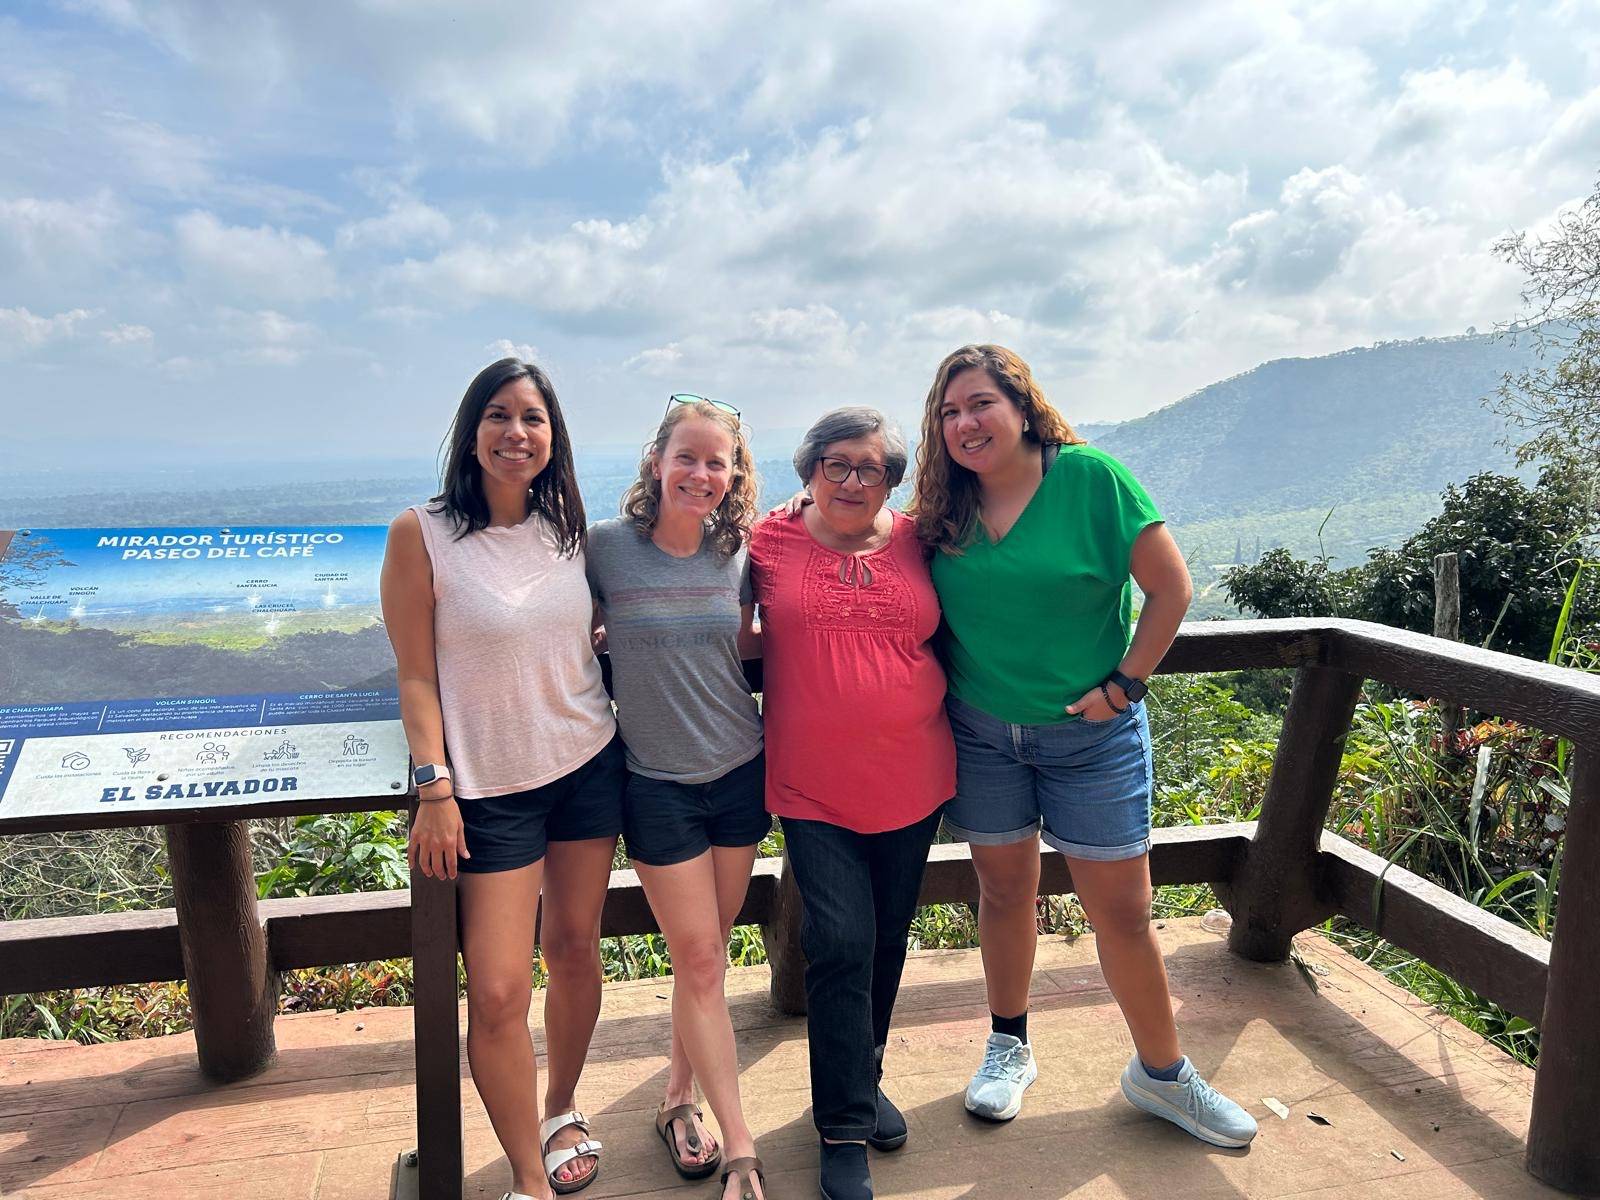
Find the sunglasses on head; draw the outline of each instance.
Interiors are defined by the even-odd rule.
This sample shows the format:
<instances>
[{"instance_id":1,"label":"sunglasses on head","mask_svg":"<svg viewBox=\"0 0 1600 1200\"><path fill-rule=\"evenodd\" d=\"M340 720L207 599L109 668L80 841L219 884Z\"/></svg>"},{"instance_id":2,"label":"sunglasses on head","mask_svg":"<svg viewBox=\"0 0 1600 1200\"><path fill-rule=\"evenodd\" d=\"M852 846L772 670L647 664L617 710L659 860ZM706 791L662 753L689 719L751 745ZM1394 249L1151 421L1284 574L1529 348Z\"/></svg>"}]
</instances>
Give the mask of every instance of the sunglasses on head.
<instances>
[{"instance_id":1,"label":"sunglasses on head","mask_svg":"<svg viewBox=\"0 0 1600 1200\"><path fill-rule=\"evenodd\" d=\"M706 403L721 411L728 413L737 420L741 420L741 413L739 409L730 403L691 393L675 393L669 396L669 401L666 411L670 413L675 405L691 405L699 403Z\"/></svg>"}]
</instances>

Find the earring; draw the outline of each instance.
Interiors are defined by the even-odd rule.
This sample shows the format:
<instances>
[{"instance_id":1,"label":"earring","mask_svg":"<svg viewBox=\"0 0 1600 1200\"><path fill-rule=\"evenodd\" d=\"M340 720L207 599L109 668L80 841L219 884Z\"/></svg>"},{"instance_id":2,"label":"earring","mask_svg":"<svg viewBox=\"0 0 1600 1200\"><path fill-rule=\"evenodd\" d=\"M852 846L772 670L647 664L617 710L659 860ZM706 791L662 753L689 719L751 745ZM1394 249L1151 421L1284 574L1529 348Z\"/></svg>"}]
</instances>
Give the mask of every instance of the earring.
<instances>
[{"instance_id":1,"label":"earring","mask_svg":"<svg viewBox=\"0 0 1600 1200\"><path fill-rule=\"evenodd\" d=\"M1029 420L1025 418L1022 424L1022 431L1025 433L1029 431L1031 427Z\"/></svg>"}]
</instances>

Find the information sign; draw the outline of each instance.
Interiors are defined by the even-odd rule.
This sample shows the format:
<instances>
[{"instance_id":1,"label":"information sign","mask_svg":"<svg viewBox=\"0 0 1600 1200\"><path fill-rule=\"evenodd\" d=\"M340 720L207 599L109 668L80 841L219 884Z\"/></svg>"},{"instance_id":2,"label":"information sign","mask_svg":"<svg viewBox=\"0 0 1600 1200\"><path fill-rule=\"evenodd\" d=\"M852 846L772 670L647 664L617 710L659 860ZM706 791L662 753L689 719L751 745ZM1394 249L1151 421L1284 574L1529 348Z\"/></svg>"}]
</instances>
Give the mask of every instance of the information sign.
<instances>
[{"instance_id":1,"label":"information sign","mask_svg":"<svg viewBox=\"0 0 1600 1200\"><path fill-rule=\"evenodd\" d=\"M0 560L0 821L100 814L119 824L133 811L182 810L401 794L406 784L407 750L398 718L392 656L381 622L376 589L386 531L381 526L18 530Z\"/></svg>"}]
</instances>

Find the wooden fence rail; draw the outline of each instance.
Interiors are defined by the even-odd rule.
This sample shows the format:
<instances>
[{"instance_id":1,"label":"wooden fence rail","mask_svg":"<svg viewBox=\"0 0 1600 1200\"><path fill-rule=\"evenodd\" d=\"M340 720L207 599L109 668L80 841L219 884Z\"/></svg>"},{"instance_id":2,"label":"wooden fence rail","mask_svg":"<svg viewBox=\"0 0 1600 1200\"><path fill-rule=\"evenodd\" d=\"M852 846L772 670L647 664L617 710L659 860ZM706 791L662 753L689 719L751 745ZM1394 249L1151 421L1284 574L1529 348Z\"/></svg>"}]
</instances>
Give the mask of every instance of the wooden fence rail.
<instances>
[{"instance_id":1,"label":"wooden fence rail","mask_svg":"<svg viewBox=\"0 0 1600 1200\"><path fill-rule=\"evenodd\" d=\"M1600 1192L1600 1142L1589 1129L1590 1114L1600 1110L1600 1022L1592 1014L1600 986L1600 678L1364 622L1308 619L1186 624L1160 669L1168 673L1293 667L1295 682L1259 822L1155 830L1150 864L1156 883L1211 883L1235 919L1229 947L1254 960L1282 959L1293 935L1337 913L1362 924L1541 1028L1541 1049L1526 1158L1530 1173L1567 1192ZM1559 918L1550 944L1323 829L1342 751L1363 678L1527 723L1574 742ZM413 954L415 962L420 1191L423 1196L459 1196L461 1177L456 908L454 885L414 876L410 891L262 902L253 911L265 953L236 1007L244 1010L285 969ZM188 974L178 912L169 911L0 923L0 993L176 978ZM762 925L772 969L772 1000L786 1012L803 1007L798 894L780 859L759 861L740 921ZM930 857L922 902L977 901L977 883L964 845L935 846ZM656 927L633 871L614 871L603 919L604 934L651 932ZM1041 891L1056 895L1073 890L1066 861L1046 848Z\"/></svg>"}]
</instances>

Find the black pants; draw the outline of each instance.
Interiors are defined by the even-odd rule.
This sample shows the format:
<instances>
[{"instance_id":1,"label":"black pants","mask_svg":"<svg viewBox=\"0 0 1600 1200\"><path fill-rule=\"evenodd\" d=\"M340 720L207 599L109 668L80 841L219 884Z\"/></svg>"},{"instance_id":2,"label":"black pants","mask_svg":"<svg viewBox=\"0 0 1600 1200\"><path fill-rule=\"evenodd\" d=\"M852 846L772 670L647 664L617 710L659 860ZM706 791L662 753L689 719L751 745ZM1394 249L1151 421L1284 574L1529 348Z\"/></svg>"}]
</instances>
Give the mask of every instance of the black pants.
<instances>
[{"instance_id":1,"label":"black pants","mask_svg":"<svg viewBox=\"0 0 1600 1200\"><path fill-rule=\"evenodd\" d=\"M906 956L909 925L914 916L929 849L940 819L938 811L911 826L875 834L861 834L824 822L781 818L789 858L803 902L802 945L808 964L805 972L813 1117L820 1134L828 1139L861 1141L874 1131L879 1049L884 1046Z\"/></svg>"}]
</instances>

